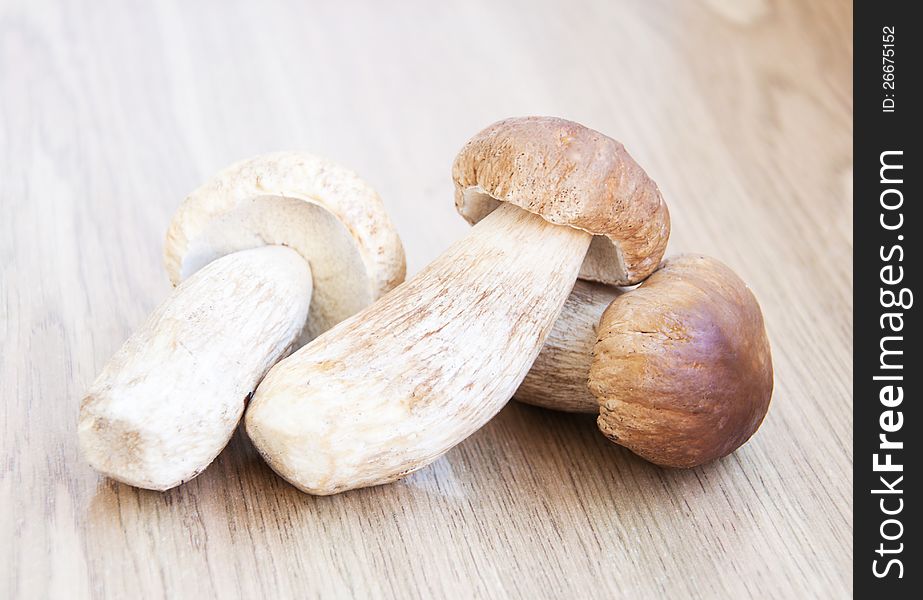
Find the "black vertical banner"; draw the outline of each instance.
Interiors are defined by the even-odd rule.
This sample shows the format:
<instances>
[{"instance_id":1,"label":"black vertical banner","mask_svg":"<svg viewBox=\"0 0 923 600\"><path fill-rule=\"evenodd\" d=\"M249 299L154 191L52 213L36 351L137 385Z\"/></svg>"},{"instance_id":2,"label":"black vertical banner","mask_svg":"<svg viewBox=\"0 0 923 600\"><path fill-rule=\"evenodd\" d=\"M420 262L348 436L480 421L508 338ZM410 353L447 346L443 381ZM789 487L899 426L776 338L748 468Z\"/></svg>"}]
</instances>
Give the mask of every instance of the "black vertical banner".
<instances>
[{"instance_id":1,"label":"black vertical banner","mask_svg":"<svg viewBox=\"0 0 923 600\"><path fill-rule=\"evenodd\" d=\"M920 318L916 302L923 302L919 286L923 265L920 261L920 180L919 123L923 106L918 88L923 66L920 57L923 23L911 16L917 2L858 0L854 13L854 553L855 597L918 598L923 592L923 566L920 562L920 498L910 490L921 488L919 457L923 436L921 404L923 400L923 363L919 352Z\"/></svg>"}]
</instances>

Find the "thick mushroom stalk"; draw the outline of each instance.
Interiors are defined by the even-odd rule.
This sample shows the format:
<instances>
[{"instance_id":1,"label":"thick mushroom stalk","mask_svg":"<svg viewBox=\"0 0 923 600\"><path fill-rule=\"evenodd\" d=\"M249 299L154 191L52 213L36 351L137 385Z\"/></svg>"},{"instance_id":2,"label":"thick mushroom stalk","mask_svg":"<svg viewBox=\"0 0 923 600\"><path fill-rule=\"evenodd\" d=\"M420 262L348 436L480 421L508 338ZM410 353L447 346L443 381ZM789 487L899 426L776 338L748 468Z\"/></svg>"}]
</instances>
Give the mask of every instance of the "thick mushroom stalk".
<instances>
[{"instance_id":1,"label":"thick mushroom stalk","mask_svg":"<svg viewBox=\"0 0 923 600\"><path fill-rule=\"evenodd\" d=\"M599 403L587 388L594 347L597 341L598 325L603 313L613 300L623 293L623 289L598 283L578 280L575 285L537 358L515 394L515 399L522 402L564 412L599 413Z\"/></svg>"},{"instance_id":2,"label":"thick mushroom stalk","mask_svg":"<svg viewBox=\"0 0 923 600\"><path fill-rule=\"evenodd\" d=\"M242 414L245 399L280 355L290 346L305 325L313 285L308 265L297 252L278 245L233 253L212 262L177 287L111 359L83 398L78 429L80 444L88 461L98 471L131 485L163 491L192 478L216 457L226 444Z\"/></svg>"},{"instance_id":3,"label":"thick mushroom stalk","mask_svg":"<svg viewBox=\"0 0 923 600\"><path fill-rule=\"evenodd\" d=\"M773 373L770 348L759 304L749 288L731 269L714 259L697 255L672 257L634 291L578 286L569 298L549 339L516 395L519 400L552 409L599 413L598 427L610 439L658 465L673 467L694 467L725 456L744 444L756 432L768 410L773 387Z\"/></svg>"},{"instance_id":4,"label":"thick mushroom stalk","mask_svg":"<svg viewBox=\"0 0 923 600\"><path fill-rule=\"evenodd\" d=\"M655 185L617 142L577 124L551 117L503 120L478 134L464 146L453 166L457 206L469 220L481 222L418 275L360 313L338 325L274 367L259 386L245 417L248 435L274 470L305 492L324 494L389 482L426 465L484 425L510 399L538 353L582 267L593 264L592 273L628 283L644 278L660 261L669 228L667 212ZM607 270L587 256L594 234L605 237L597 256L617 257Z\"/></svg>"},{"instance_id":5,"label":"thick mushroom stalk","mask_svg":"<svg viewBox=\"0 0 923 600\"><path fill-rule=\"evenodd\" d=\"M81 449L93 467L114 478L138 486L162 491L188 480L203 470L227 443L239 421L247 399L268 368L291 349L362 309L404 279L404 250L376 192L351 171L324 158L302 153L276 153L243 160L217 174L185 199L169 225L164 253L167 270L177 289L111 359L82 402L78 427Z\"/></svg>"},{"instance_id":6,"label":"thick mushroom stalk","mask_svg":"<svg viewBox=\"0 0 923 600\"><path fill-rule=\"evenodd\" d=\"M540 217L507 204L497 209L420 273L372 306L338 325L272 369L257 390L246 416L247 432L271 467L305 492L325 494L392 481L426 465L482 426L506 404L532 364L573 285L592 237L585 232L548 223Z\"/></svg>"}]
</instances>

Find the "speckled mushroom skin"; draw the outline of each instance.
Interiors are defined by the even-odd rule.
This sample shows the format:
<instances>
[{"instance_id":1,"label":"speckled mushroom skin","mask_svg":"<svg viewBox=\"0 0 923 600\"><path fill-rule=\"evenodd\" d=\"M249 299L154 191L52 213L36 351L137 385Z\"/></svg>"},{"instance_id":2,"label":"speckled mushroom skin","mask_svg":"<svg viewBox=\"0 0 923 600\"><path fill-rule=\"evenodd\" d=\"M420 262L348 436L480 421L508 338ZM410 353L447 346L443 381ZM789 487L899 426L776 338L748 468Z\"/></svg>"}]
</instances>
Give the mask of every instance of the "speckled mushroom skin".
<instances>
[{"instance_id":1,"label":"speckled mushroom skin","mask_svg":"<svg viewBox=\"0 0 923 600\"><path fill-rule=\"evenodd\" d=\"M326 495L360 487L388 483L425 466L483 426L506 404L533 362L564 303L591 239L583 232L554 225L512 205L504 205L415 276L361 312L339 324L273 367L260 384L245 415L247 434L269 465L284 478L307 493Z\"/></svg>"},{"instance_id":2,"label":"speckled mushroom skin","mask_svg":"<svg viewBox=\"0 0 923 600\"><path fill-rule=\"evenodd\" d=\"M554 117L525 117L506 119L493 124L470 139L456 157L453 167L456 207L466 220L474 224L494 210L500 201L509 202L541 216L550 222L585 230L595 236L580 272L580 278L615 285L628 285L640 282L656 269L665 252L670 230L669 212L656 185L619 142L577 123Z\"/></svg>"},{"instance_id":3,"label":"speckled mushroom skin","mask_svg":"<svg viewBox=\"0 0 923 600\"><path fill-rule=\"evenodd\" d=\"M685 255L666 261L662 267L635 290L618 297L603 314L589 381L590 390L600 402L599 426L604 435L654 463L674 467L693 467L727 455L747 441L760 425L768 409L773 386L771 354L760 307L746 284L732 271L717 260L697 255Z\"/></svg>"}]
</instances>

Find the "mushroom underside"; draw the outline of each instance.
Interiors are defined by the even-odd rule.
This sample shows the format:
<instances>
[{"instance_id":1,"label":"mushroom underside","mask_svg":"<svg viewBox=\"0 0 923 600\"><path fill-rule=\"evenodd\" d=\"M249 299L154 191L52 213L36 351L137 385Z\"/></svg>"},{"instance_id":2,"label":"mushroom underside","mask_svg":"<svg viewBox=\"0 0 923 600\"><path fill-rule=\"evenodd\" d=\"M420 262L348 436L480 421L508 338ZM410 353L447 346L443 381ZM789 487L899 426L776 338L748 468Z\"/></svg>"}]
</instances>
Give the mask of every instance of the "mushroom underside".
<instances>
[{"instance_id":1,"label":"mushroom underside","mask_svg":"<svg viewBox=\"0 0 923 600\"><path fill-rule=\"evenodd\" d=\"M611 284L625 280L627 276L624 258L618 241L603 235L593 235L589 249L580 268L579 278L588 281ZM475 186L465 190L457 207L458 212L471 224L475 224L492 212L504 202L492 196L482 188ZM518 204L521 208L545 218L540 212ZM557 225L574 227L565 223L553 222Z\"/></svg>"},{"instance_id":2,"label":"mushroom underside","mask_svg":"<svg viewBox=\"0 0 923 600\"><path fill-rule=\"evenodd\" d=\"M217 258L240 250L269 245L284 245L296 251L310 264L314 288L308 319L295 345L301 346L339 322L361 310L376 298L375 282L370 277L362 253L352 234L338 217L319 204L304 199L275 196L258 196L238 203L234 209L211 216L188 242L179 262L178 279L185 279Z\"/></svg>"}]
</instances>

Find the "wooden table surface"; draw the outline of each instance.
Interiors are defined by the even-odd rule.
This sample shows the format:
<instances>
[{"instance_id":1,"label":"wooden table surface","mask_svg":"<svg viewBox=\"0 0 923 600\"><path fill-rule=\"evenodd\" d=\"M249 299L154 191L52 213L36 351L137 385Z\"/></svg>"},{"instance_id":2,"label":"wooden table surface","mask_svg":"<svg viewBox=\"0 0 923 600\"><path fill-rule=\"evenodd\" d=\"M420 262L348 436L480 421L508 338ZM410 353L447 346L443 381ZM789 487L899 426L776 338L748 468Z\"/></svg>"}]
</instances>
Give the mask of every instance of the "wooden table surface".
<instances>
[{"instance_id":1,"label":"wooden table surface","mask_svg":"<svg viewBox=\"0 0 923 600\"><path fill-rule=\"evenodd\" d=\"M469 597L647 598L842 597L851 592L852 10L848 1L740 0L589 2L518 2L412 3L155 2L3 0L0 10L0 334L0 598ZM468 229L452 206L451 160L466 138L500 117L547 113L579 121L621 140L659 183L673 215L670 252L699 251L721 258L749 282L763 306L775 359L776 389L767 421L749 445L719 463L689 471L662 471L602 439L589 416L567 416L511 402L490 424L432 465L396 484L326 497L305 496L272 474L241 434L202 476L165 494L135 489L97 476L78 454L74 424L81 394L117 347L170 290L160 257L165 227L180 199L215 171L240 158L278 149L302 149L326 155L354 168L381 192L404 241L412 274Z\"/></svg>"}]
</instances>

